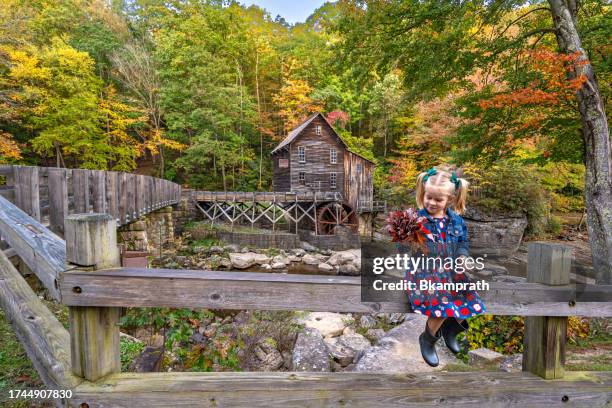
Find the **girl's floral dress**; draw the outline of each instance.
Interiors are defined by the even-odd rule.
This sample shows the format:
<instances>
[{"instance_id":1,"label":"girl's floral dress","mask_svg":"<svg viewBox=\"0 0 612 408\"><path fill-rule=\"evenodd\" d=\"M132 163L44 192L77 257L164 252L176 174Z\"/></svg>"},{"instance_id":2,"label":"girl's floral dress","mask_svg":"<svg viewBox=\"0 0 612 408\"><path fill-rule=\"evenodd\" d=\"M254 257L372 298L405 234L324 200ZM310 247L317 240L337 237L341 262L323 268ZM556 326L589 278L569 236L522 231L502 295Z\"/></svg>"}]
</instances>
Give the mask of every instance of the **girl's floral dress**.
<instances>
[{"instance_id":1,"label":"girl's floral dress","mask_svg":"<svg viewBox=\"0 0 612 408\"><path fill-rule=\"evenodd\" d=\"M444 290L419 290L420 280L428 280L434 283L457 282L471 282L465 273L457 273L447 266L447 268L427 270L419 267L413 275L410 267L406 270L406 280L416 283L416 290L407 290L410 303L415 313L436 317L444 317L469 318L483 313L487 310L477 292L473 290L448 291ZM451 256L467 255L467 230L462 218L451 210L447 210L447 217L439 218L433 218L423 209L418 212L428 220L421 224L420 233L426 237L429 257L439 256L444 258ZM456 250L458 242L465 244L460 246L464 250Z\"/></svg>"}]
</instances>

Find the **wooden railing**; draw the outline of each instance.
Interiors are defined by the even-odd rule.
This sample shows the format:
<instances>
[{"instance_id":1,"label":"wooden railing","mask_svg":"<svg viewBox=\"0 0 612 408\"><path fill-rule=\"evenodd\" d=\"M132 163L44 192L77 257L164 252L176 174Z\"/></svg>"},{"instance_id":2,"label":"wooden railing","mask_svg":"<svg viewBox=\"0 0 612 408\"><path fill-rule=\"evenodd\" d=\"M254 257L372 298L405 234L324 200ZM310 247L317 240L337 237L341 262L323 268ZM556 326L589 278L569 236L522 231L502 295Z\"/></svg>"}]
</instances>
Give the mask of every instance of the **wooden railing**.
<instances>
[{"instance_id":1,"label":"wooden railing","mask_svg":"<svg viewBox=\"0 0 612 408\"><path fill-rule=\"evenodd\" d=\"M280 203L287 202L291 203L296 201L305 202L343 201L342 193L336 192L247 192L236 192L230 191L226 192L208 191L201 191L197 190L193 194L197 201L204 202L265 202L269 203L276 202Z\"/></svg>"},{"instance_id":2,"label":"wooden railing","mask_svg":"<svg viewBox=\"0 0 612 408\"><path fill-rule=\"evenodd\" d=\"M357 204L357 213L368 212L378 212L387 213L387 205L386 201L363 201L359 200Z\"/></svg>"},{"instance_id":3,"label":"wooden railing","mask_svg":"<svg viewBox=\"0 0 612 408\"><path fill-rule=\"evenodd\" d=\"M6 179L6 184L0 187L0 195L11 201L33 218L49 226L52 231L62 235L64 227L64 219L68 214L93 212L110 214L117 220L118 226L132 222L141 216L160 208L180 202L181 190L179 185L170 181L147 176L121 172L23 166L0 166L0 175Z\"/></svg>"},{"instance_id":4,"label":"wooden railing","mask_svg":"<svg viewBox=\"0 0 612 408\"><path fill-rule=\"evenodd\" d=\"M563 247L542 243L530 245L529 284L491 283L491 291L481 293L489 314L527 315L523 372L435 373L411 374L385 373L315 373L293 372L256 373L251 372L211 373L119 373L119 308L132 306L282 310L309 310L349 312L395 312L409 310L398 294L398 302L380 303L360 302L360 278L260 273L119 268L116 240L116 219L105 214L80 214L67 217L65 224L67 241L64 245L64 269L55 280L43 282L56 288L60 301L69 306L70 328L68 333L45 307L0 251L0 303L48 388L73 390L71 400L56 400L58 406L92 407L249 406L347 406L351 407L461 405L549 407L560 405L594 407L608 406L612 392L612 372L564 372L563 367L567 316L612 316L612 285L569 285L568 252ZM52 241L50 230L32 220L25 224L35 226L37 238L14 249L21 258L37 250L37 242L48 242L61 253L62 242ZM7 223L0 224L0 232L21 236L32 229ZM0 197L3 214L10 213L18 218L26 214Z\"/></svg>"}]
</instances>

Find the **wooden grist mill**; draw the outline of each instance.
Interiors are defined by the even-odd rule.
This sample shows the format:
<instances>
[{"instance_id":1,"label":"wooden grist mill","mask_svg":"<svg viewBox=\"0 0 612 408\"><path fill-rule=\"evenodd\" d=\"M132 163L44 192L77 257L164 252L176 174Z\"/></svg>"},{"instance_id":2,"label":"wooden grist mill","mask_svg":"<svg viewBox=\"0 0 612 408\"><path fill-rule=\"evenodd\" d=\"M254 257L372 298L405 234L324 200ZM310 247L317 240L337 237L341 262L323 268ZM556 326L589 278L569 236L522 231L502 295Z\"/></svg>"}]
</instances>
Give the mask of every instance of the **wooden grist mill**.
<instances>
[{"instance_id":1,"label":"wooden grist mill","mask_svg":"<svg viewBox=\"0 0 612 408\"><path fill-rule=\"evenodd\" d=\"M386 212L386 203L373 201L372 175L375 165L372 161L350 150L321 113L315 113L290 132L272 152L273 164L273 192L219 192L197 191L196 196L202 213L212 222L219 220L250 225L261 222L273 231L277 230L282 222L287 230L297 232L299 228L311 230L318 235L334 235L340 226L365 237L372 234L372 221L376 212Z\"/></svg>"}]
</instances>

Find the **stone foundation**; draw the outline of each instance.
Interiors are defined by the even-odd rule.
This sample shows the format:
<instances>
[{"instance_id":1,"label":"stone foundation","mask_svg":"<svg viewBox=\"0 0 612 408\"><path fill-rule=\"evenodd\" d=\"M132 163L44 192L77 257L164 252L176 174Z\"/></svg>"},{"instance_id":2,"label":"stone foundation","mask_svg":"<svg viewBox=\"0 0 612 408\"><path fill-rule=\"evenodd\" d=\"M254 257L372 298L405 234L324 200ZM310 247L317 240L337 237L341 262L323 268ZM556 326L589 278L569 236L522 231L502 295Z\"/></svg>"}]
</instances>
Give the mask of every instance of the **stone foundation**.
<instances>
[{"instance_id":1,"label":"stone foundation","mask_svg":"<svg viewBox=\"0 0 612 408\"><path fill-rule=\"evenodd\" d=\"M118 241L123 250L136 251L153 251L157 250L162 246L167 246L174 243L175 224L173 214L173 206L168 206L147 214L136 221L126 225L118 229Z\"/></svg>"},{"instance_id":2,"label":"stone foundation","mask_svg":"<svg viewBox=\"0 0 612 408\"><path fill-rule=\"evenodd\" d=\"M361 243L359 234L356 234L345 228L340 227L336 227L336 235L315 235L314 231L299 231L299 236L302 241L305 241L320 249L327 249L337 251L339 251L361 247Z\"/></svg>"},{"instance_id":3,"label":"stone foundation","mask_svg":"<svg viewBox=\"0 0 612 408\"><path fill-rule=\"evenodd\" d=\"M288 233L276 233L272 234L268 233L244 233L218 232L218 239L219 239L232 244L237 244L241 246L246 246L260 248L275 248L288 250L300 247L300 240L297 235Z\"/></svg>"}]
</instances>

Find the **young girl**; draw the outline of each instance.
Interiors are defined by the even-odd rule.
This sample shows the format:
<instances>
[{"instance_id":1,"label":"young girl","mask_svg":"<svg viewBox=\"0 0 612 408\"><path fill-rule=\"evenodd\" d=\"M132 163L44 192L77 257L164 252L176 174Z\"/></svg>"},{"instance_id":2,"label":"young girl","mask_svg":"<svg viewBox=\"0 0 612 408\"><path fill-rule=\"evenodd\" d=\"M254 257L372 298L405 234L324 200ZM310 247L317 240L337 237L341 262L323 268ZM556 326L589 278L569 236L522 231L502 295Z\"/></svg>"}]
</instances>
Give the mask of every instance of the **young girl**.
<instances>
[{"instance_id":1,"label":"young girl","mask_svg":"<svg viewBox=\"0 0 612 408\"><path fill-rule=\"evenodd\" d=\"M431 262L428 269L420 268L415 271L407 270L406 279L416 283L416 290L408 290L408 296L414 312L428 316L424 331L418 338L423 358L431 366L437 366L439 362L435 347L436 342L440 337L444 337L445 344L455 355L461 348L456 339L457 335L469 327L466 319L482 313L486 310L477 292L472 290L419 290L419 282L424 279L433 283L462 282L469 282L467 275L455 271L447 265ZM425 217L425 221L421 223L419 232L426 240L427 253L422 254L426 257L457 258L469 256L468 250L467 229L461 214L465 211L467 194L469 183L464 179L458 177L450 166L438 166L419 174L417 181L416 194L419 215Z\"/></svg>"}]
</instances>

